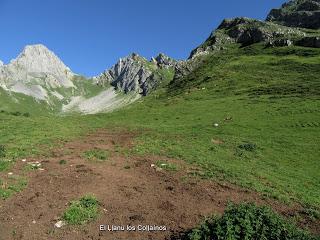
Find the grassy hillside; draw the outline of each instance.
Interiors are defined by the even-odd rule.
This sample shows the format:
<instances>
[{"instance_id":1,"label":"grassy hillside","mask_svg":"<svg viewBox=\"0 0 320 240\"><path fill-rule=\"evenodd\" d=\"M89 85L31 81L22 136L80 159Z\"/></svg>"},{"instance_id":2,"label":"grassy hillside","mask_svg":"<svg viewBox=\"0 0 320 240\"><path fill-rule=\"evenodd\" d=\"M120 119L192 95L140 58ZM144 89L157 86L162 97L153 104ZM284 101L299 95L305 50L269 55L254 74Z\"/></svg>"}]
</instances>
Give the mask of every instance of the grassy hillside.
<instances>
[{"instance_id":1,"label":"grassy hillside","mask_svg":"<svg viewBox=\"0 0 320 240\"><path fill-rule=\"evenodd\" d=\"M233 48L205 58L200 66L189 75L172 83L166 88L160 89L149 96L126 108L113 113L88 116L72 116L64 117L32 115L28 118L0 113L1 124L0 133L0 144L4 144L8 150L8 156L12 158L41 153L45 154L47 149L40 146L76 137L95 128L104 127L116 130L117 127L139 131L132 154L160 154L180 159L200 166L202 170L192 173L200 176L233 183L256 190L266 195L287 202L300 202L311 208L317 208L320 204L320 167L319 163L320 109L320 49L290 47L270 49L265 49L259 44L244 48Z\"/></svg>"}]
</instances>

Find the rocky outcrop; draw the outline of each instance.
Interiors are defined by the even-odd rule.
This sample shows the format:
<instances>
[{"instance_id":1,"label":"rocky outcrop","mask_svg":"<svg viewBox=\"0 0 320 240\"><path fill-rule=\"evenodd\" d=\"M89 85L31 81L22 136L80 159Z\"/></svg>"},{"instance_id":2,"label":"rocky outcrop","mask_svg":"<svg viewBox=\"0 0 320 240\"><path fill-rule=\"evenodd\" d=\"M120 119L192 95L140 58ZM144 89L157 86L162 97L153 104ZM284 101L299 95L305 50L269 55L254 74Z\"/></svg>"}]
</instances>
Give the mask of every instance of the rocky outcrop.
<instances>
[{"instance_id":1,"label":"rocky outcrop","mask_svg":"<svg viewBox=\"0 0 320 240\"><path fill-rule=\"evenodd\" d=\"M275 39L277 40L272 40L268 42L266 46L269 47L280 47L291 46L293 45L293 41L289 39Z\"/></svg>"},{"instance_id":2,"label":"rocky outcrop","mask_svg":"<svg viewBox=\"0 0 320 240\"><path fill-rule=\"evenodd\" d=\"M109 85L114 86L116 90L124 91L122 92L127 93L136 93L140 94L144 96L157 87L161 80L157 74L157 71L162 68L169 68L175 66L175 61L167 56L163 54L159 54L156 58L154 58L149 61L142 57L134 53L124 58L121 58L116 64L109 69L105 71L99 76L93 78L96 84L104 86Z\"/></svg>"},{"instance_id":3,"label":"rocky outcrop","mask_svg":"<svg viewBox=\"0 0 320 240\"><path fill-rule=\"evenodd\" d=\"M151 61L157 64L158 67L162 68L166 68L175 67L177 63L177 61L173 59L162 53L160 53L156 58L152 58Z\"/></svg>"},{"instance_id":4,"label":"rocky outcrop","mask_svg":"<svg viewBox=\"0 0 320 240\"><path fill-rule=\"evenodd\" d=\"M280 9L272 9L267 17L267 21L274 22L283 25L291 27L298 27L314 29L320 29L320 0L294 0L282 5Z\"/></svg>"},{"instance_id":5,"label":"rocky outcrop","mask_svg":"<svg viewBox=\"0 0 320 240\"><path fill-rule=\"evenodd\" d=\"M307 47L320 48L320 37L305 37L295 42L295 45L300 46Z\"/></svg>"},{"instance_id":6,"label":"rocky outcrop","mask_svg":"<svg viewBox=\"0 0 320 240\"><path fill-rule=\"evenodd\" d=\"M120 90L126 92L124 93L134 92L146 95L149 90L153 88L156 84L155 80L154 80L152 68L147 66L148 61L137 54L134 53L124 58L121 58L112 68L104 72L98 77L94 78L95 82L99 85L106 85L110 84L115 87L116 90Z\"/></svg>"},{"instance_id":7,"label":"rocky outcrop","mask_svg":"<svg viewBox=\"0 0 320 240\"><path fill-rule=\"evenodd\" d=\"M292 28L278 25L273 23L260 21L258 20L248 18L240 17L241 18L226 19L222 22L216 30L212 32L208 39L200 46L191 52L190 59L192 59L198 56L209 53L213 51L220 50L224 48L229 44L234 43L239 43L244 46L260 42L265 42L267 43L279 39L288 39L306 36L303 32L297 29Z\"/></svg>"}]
</instances>

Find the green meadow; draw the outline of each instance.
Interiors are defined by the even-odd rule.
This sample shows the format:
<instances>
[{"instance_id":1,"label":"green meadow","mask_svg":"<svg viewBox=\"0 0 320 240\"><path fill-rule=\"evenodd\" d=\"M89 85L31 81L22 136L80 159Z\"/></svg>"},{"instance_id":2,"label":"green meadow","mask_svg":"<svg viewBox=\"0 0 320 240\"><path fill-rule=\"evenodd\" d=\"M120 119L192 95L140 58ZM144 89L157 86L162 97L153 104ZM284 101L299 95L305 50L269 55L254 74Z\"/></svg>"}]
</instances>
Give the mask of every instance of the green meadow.
<instances>
[{"instance_id":1,"label":"green meadow","mask_svg":"<svg viewBox=\"0 0 320 240\"><path fill-rule=\"evenodd\" d=\"M307 208L320 209L320 166L319 162L320 150L319 144L320 128L320 49L289 47L265 49L262 45L257 44L244 48L234 47L206 57L199 62L199 66L187 76L173 81L167 80L161 88L131 105L111 113L91 115L80 115L58 116L30 99L19 107L9 108L10 104L7 94L1 91L0 114L0 144L6 148L6 154L1 161L16 160L33 155L49 156L51 149L69 140L74 139L98 128L106 128L112 131L133 131L138 132L133 149L127 149L129 154L146 155L154 154L182 160L200 167L201 171L197 171L191 174L201 177L233 183L243 187L255 190L267 197L274 198L287 203L299 202ZM11 164L4 164L0 171L9 171ZM167 77L172 79L172 74L166 72Z\"/></svg>"}]
</instances>

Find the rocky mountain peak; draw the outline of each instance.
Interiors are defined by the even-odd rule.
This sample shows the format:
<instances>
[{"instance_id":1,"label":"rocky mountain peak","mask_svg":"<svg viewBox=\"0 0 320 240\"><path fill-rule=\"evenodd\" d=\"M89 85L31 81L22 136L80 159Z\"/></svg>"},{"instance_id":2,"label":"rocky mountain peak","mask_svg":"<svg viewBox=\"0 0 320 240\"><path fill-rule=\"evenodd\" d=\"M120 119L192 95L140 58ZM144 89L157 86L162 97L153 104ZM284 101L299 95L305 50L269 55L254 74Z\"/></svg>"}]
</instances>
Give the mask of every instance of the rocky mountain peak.
<instances>
[{"instance_id":1,"label":"rocky mountain peak","mask_svg":"<svg viewBox=\"0 0 320 240\"><path fill-rule=\"evenodd\" d=\"M0 75L0 81L5 82L8 86L13 85L18 82L25 84L28 84L32 82L41 85L45 85L51 87L73 87L72 79L75 74L51 51L48 48L41 44L31 45L26 46L16 59L11 60L9 64L3 66Z\"/></svg>"},{"instance_id":2,"label":"rocky mountain peak","mask_svg":"<svg viewBox=\"0 0 320 240\"><path fill-rule=\"evenodd\" d=\"M146 95L153 89L158 85L161 80L159 76L156 74L159 69L163 68L167 69L176 65L176 61L162 53L155 58L153 58L149 61L143 57L140 56L136 53L132 53L126 57L120 58L118 62L113 66L109 69L105 70L102 74L98 76L93 78L96 84L104 86L110 85L114 86L116 90L122 91L126 93L138 93L142 95Z\"/></svg>"},{"instance_id":3,"label":"rocky mountain peak","mask_svg":"<svg viewBox=\"0 0 320 240\"><path fill-rule=\"evenodd\" d=\"M175 66L177 63L177 61L162 53L161 53L156 57L155 57L153 61L160 67L162 68L166 68L175 67Z\"/></svg>"},{"instance_id":4,"label":"rocky mountain peak","mask_svg":"<svg viewBox=\"0 0 320 240\"><path fill-rule=\"evenodd\" d=\"M52 53L47 47L42 44L36 44L32 45L26 45L23 50L21 54L22 55L29 55L33 56L35 54L41 55L46 54L50 54Z\"/></svg>"},{"instance_id":5,"label":"rocky mountain peak","mask_svg":"<svg viewBox=\"0 0 320 240\"><path fill-rule=\"evenodd\" d=\"M42 44L38 44L36 45L29 45L25 47L20 55L15 59L11 61L10 65L24 70L29 73L40 73L52 75L56 78L58 85L69 87L74 86L70 80L74 74L71 71L55 54Z\"/></svg>"},{"instance_id":6,"label":"rocky mountain peak","mask_svg":"<svg viewBox=\"0 0 320 240\"><path fill-rule=\"evenodd\" d=\"M320 29L320 0L293 0L284 4L278 9L272 9L267 17L266 21L275 22L286 26L293 27L298 27L314 29Z\"/></svg>"},{"instance_id":7,"label":"rocky mountain peak","mask_svg":"<svg viewBox=\"0 0 320 240\"><path fill-rule=\"evenodd\" d=\"M120 58L118 62L113 66L109 69L105 71L99 76L94 78L94 81L99 85L108 85L110 84L115 87L116 90L120 90L126 93L133 92L142 94L146 95L150 88L153 83L152 76L153 78L153 72L149 62L144 58L135 53L132 53L126 57Z\"/></svg>"},{"instance_id":8,"label":"rocky mountain peak","mask_svg":"<svg viewBox=\"0 0 320 240\"><path fill-rule=\"evenodd\" d=\"M75 75L55 54L42 44L38 44L36 45L30 45L26 46L16 59L11 60L10 64L4 65L0 68L0 86L14 92L25 93L23 94L29 95L41 100L46 100L48 95L48 89L62 87L68 88L70 87L74 87L72 80Z\"/></svg>"}]
</instances>

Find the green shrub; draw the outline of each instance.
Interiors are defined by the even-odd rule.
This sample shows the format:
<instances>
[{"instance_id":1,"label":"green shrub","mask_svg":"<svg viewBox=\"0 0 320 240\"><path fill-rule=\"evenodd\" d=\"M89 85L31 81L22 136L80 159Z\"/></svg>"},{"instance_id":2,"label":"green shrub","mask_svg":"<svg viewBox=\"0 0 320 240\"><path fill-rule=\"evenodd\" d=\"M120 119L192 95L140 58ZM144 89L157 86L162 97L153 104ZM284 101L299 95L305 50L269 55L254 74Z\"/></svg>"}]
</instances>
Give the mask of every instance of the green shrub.
<instances>
[{"instance_id":1,"label":"green shrub","mask_svg":"<svg viewBox=\"0 0 320 240\"><path fill-rule=\"evenodd\" d=\"M250 204L244 203L245 204L235 205L233 204L229 205L222 217L212 217L205 220L203 224L186 235L185 239L192 240L252 240L250 239L259 240L313 240L314 238L306 232L298 228L294 225L288 222L268 208L266 207L259 207L254 204Z\"/></svg>"},{"instance_id":2,"label":"green shrub","mask_svg":"<svg viewBox=\"0 0 320 240\"><path fill-rule=\"evenodd\" d=\"M2 158L6 157L6 150L4 145L0 145L0 158Z\"/></svg>"},{"instance_id":3,"label":"green shrub","mask_svg":"<svg viewBox=\"0 0 320 240\"><path fill-rule=\"evenodd\" d=\"M10 162L9 161L0 159L0 173L2 171L6 171L9 167L10 166Z\"/></svg>"},{"instance_id":4,"label":"green shrub","mask_svg":"<svg viewBox=\"0 0 320 240\"><path fill-rule=\"evenodd\" d=\"M82 197L80 200L71 202L70 206L69 207L65 212L63 216L63 219L68 223L74 225L80 225L85 223L96 218L98 214L98 206L99 204L97 200L94 196L89 195Z\"/></svg>"},{"instance_id":5,"label":"green shrub","mask_svg":"<svg viewBox=\"0 0 320 240\"><path fill-rule=\"evenodd\" d=\"M11 112L11 115L16 116L21 116L23 114L21 112L17 111L15 112Z\"/></svg>"},{"instance_id":6,"label":"green shrub","mask_svg":"<svg viewBox=\"0 0 320 240\"><path fill-rule=\"evenodd\" d=\"M67 164L67 161L63 159L59 161L60 166L61 165L63 165Z\"/></svg>"},{"instance_id":7,"label":"green shrub","mask_svg":"<svg viewBox=\"0 0 320 240\"><path fill-rule=\"evenodd\" d=\"M256 144L252 143L245 143L238 146L238 147L243 150L252 152L256 150L257 147Z\"/></svg>"}]
</instances>

